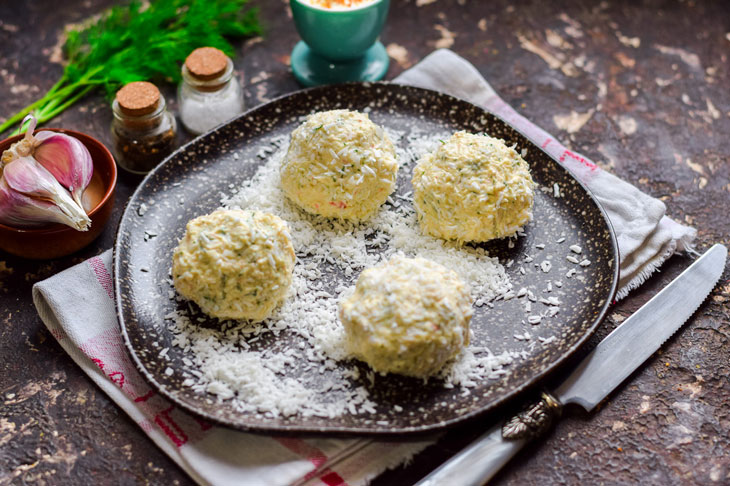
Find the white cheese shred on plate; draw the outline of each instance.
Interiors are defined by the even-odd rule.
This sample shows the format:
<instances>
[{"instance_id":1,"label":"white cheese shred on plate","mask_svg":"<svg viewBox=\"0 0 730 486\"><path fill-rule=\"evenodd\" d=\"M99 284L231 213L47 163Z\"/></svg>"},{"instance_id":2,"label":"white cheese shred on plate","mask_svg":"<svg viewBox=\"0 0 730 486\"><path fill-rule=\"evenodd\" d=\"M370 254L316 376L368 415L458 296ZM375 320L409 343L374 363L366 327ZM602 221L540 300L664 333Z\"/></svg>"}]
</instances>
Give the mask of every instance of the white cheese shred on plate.
<instances>
[{"instance_id":1,"label":"white cheese shred on plate","mask_svg":"<svg viewBox=\"0 0 730 486\"><path fill-rule=\"evenodd\" d=\"M430 259L458 273L470 289L476 307L488 305L493 299L510 295L512 287L503 267L480 248L464 247L421 234L409 193L394 194L371 219L360 224L311 216L287 200L281 188L279 170L288 146L288 137L280 136L258 151L266 157L255 175L230 196L223 196L221 203L224 208L254 209L275 214L287 222L297 258L290 292L273 316L260 324L227 321L218 329L201 326L187 309L168 314L168 329L175 334L173 344L185 351L192 365L181 373L196 392L214 394L221 400L228 400L237 411L269 417L314 416L331 417L374 413L377 405L370 400L366 384L378 377L374 374L363 375L345 353L343 328L338 318L338 300L352 292L360 272L397 253ZM487 348L470 345L436 377L446 388L461 387L463 391L507 373L503 368L522 355L511 350L495 355ZM389 128L388 134L396 145L399 164L399 186L411 178L413 166L420 156L449 135L430 135L413 130L409 135ZM301 341L287 349L275 340L282 331L296 335ZM256 339L269 340L256 351L251 346Z\"/></svg>"}]
</instances>

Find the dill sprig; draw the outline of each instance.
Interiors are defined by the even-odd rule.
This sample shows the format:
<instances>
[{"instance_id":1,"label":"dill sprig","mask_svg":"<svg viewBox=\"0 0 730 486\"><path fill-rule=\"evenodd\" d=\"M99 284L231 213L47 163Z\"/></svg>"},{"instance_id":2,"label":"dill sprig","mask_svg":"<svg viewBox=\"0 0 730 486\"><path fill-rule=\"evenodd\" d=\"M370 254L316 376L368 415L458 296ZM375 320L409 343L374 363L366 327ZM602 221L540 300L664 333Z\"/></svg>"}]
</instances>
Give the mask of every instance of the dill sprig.
<instances>
[{"instance_id":1,"label":"dill sprig","mask_svg":"<svg viewBox=\"0 0 730 486\"><path fill-rule=\"evenodd\" d=\"M257 9L244 8L249 0L155 0L144 6L137 0L132 0L128 5L116 6L104 12L98 20L88 22L81 29L68 31L64 51L67 61L61 78L43 97L13 115L0 125L0 134L19 123L29 113L34 112L39 124L47 122L93 90L103 88L109 98L120 88L128 82L146 80L176 82L180 81L180 67L189 53L197 47L208 46L217 47L231 57L235 52L227 37L240 37L261 33ZM14 133L21 131L19 126Z\"/></svg>"}]
</instances>

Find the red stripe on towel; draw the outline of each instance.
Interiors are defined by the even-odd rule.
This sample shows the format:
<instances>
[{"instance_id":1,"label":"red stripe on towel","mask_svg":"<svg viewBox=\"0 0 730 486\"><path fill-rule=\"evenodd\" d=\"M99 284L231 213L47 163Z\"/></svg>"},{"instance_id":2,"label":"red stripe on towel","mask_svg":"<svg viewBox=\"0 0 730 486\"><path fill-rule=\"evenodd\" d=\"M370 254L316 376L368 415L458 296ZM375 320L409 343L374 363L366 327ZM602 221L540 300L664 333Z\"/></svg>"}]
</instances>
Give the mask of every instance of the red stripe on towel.
<instances>
[{"instance_id":1,"label":"red stripe on towel","mask_svg":"<svg viewBox=\"0 0 730 486\"><path fill-rule=\"evenodd\" d=\"M347 486L347 485L343 478L333 471L332 471L320 477L321 481L328 486Z\"/></svg>"},{"instance_id":2,"label":"red stripe on towel","mask_svg":"<svg viewBox=\"0 0 730 486\"><path fill-rule=\"evenodd\" d=\"M156 392L154 390L150 389L145 395L134 398L135 403L136 402L144 402L151 398Z\"/></svg>"},{"instance_id":3,"label":"red stripe on towel","mask_svg":"<svg viewBox=\"0 0 730 486\"><path fill-rule=\"evenodd\" d=\"M54 329L49 328L50 333L53 335L56 340L60 342L62 340L67 338L68 337L65 331L61 328L52 328Z\"/></svg>"},{"instance_id":4,"label":"red stripe on towel","mask_svg":"<svg viewBox=\"0 0 730 486\"><path fill-rule=\"evenodd\" d=\"M307 459L318 468L327 461L327 456L322 451L315 447L300 439L288 438L277 438L278 442L285 447L296 454Z\"/></svg>"},{"instance_id":5,"label":"red stripe on towel","mask_svg":"<svg viewBox=\"0 0 730 486\"><path fill-rule=\"evenodd\" d=\"M188 441L188 437L175 421L171 418L170 413L175 406L171 406L167 409L162 411L154 417L154 421L177 447L180 447Z\"/></svg>"},{"instance_id":6,"label":"red stripe on towel","mask_svg":"<svg viewBox=\"0 0 730 486\"><path fill-rule=\"evenodd\" d=\"M598 169L597 165L581 156L578 155L566 149L562 156L560 158L560 162L564 162L567 156L575 160L589 168L590 170L594 171Z\"/></svg>"},{"instance_id":7,"label":"red stripe on towel","mask_svg":"<svg viewBox=\"0 0 730 486\"><path fill-rule=\"evenodd\" d=\"M97 256L88 260L88 262L95 274L98 282L106 292L110 299L113 299L113 281L101 258Z\"/></svg>"},{"instance_id":8,"label":"red stripe on towel","mask_svg":"<svg viewBox=\"0 0 730 486\"><path fill-rule=\"evenodd\" d=\"M321 470L318 469L327 461L327 457L322 451L303 440L299 439L285 438L277 438L276 440L285 447L296 454L307 459L315 466L315 469L304 477L305 481L320 474L320 479L328 486L348 486L345 480L335 472L328 468Z\"/></svg>"}]
</instances>

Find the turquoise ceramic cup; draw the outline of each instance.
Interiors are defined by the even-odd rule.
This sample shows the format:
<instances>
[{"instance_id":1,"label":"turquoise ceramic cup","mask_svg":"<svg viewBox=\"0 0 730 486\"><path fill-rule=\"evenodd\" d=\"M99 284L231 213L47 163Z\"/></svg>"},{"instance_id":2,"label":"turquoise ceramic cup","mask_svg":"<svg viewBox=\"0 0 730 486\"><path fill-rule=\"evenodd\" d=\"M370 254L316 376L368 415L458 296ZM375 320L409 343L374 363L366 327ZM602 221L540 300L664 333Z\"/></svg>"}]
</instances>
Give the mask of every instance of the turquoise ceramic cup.
<instances>
[{"instance_id":1,"label":"turquoise ceramic cup","mask_svg":"<svg viewBox=\"0 0 730 486\"><path fill-rule=\"evenodd\" d=\"M301 84L308 86L349 81L372 81L382 79L388 67L389 61L385 48L378 40L386 19L391 0L377 0L358 7L344 9L329 9L313 6L301 0L290 0L291 9L296 27L302 39L293 50L291 58L293 72Z\"/></svg>"}]
</instances>

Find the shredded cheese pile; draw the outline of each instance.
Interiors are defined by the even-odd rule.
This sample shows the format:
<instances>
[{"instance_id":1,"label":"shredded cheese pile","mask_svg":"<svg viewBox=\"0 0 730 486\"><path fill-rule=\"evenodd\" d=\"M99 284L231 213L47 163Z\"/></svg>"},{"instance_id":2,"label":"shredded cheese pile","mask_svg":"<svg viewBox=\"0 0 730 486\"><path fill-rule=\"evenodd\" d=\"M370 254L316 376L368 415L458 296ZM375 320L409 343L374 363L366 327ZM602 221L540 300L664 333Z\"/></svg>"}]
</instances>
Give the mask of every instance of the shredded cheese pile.
<instances>
[{"instance_id":1,"label":"shredded cheese pile","mask_svg":"<svg viewBox=\"0 0 730 486\"><path fill-rule=\"evenodd\" d=\"M415 128L408 134L388 129L388 136L397 143L398 159L404 162L398 176L399 191L387 200L369 220L359 223L316 216L304 211L286 197L281 184L280 171L287 149L288 137L282 136L261 149L267 160L234 195L222 195L222 205L227 208L257 210L277 215L288 224L297 258L289 294L268 319L259 324L229 321L219 329L200 327L193 311L177 310L168 315L168 329L175 334L174 345L183 349L190 358L190 368L183 371L185 383L197 392L215 394L239 411L268 417L366 415L375 412L377 404L370 400L368 389L377 377L373 371L363 377L347 352L345 331L338 318L338 302L350 295L361 272L399 253L409 257L426 258L454 271L471 290L470 300L478 307L510 292L511 285L503 267L482 249L462 246L423 234L418 225L411 195L406 189L414 163L424 152L434 149L439 137L421 133ZM487 379L497 379L518 354L505 350L496 355L484 347L469 346L440 370L437 377L445 387L462 386L464 394ZM282 333L293 333L300 342L283 350L275 344ZM262 350L251 349L259 340L268 343Z\"/></svg>"},{"instance_id":2,"label":"shredded cheese pile","mask_svg":"<svg viewBox=\"0 0 730 486\"><path fill-rule=\"evenodd\" d=\"M313 114L301 125L293 131L288 151L281 167L281 186L287 196L306 211L323 216L354 220L362 220L371 216L394 190L398 168L394 146L381 127L374 124L365 113L346 110L333 110Z\"/></svg>"},{"instance_id":3,"label":"shredded cheese pile","mask_svg":"<svg viewBox=\"0 0 730 486\"><path fill-rule=\"evenodd\" d=\"M257 321L265 319L286 294L291 283L295 257L286 223L276 216L256 211L230 210L218 210L213 213L196 218L188 222L185 233L173 255L172 275L175 287L180 294L198 304L205 313L223 319L251 319Z\"/></svg>"},{"instance_id":4,"label":"shredded cheese pile","mask_svg":"<svg viewBox=\"0 0 730 486\"><path fill-rule=\"evenodd\" d=\"M397 255L386 262L363 271L358 279L354 293L340 303L340 316L347 335L347 346L352 354L368 363L374 370L424 378L438 373L446 362L458 354L469 341L469 323L472 313L471 298L467 288L455 272L424 258L407 258Z\"/></svg>"},{"instance_id":5,"label":"shredded cheese pile","mask_svg":"<svg viewBox=\"0 0 730 486\"><path fill-rule=\"evenodd\" d=\"M421 227L426 233L449 240L481 242L514 235L532 218L533 191L535 185L530 175L527 163L512 147L507 147L503 141L484 135L476 135L461 131L456 133L434 151L425 155L418 163L413 172L414 201Z\"/></svg>"}]
</instances>

